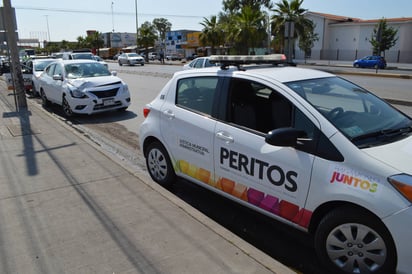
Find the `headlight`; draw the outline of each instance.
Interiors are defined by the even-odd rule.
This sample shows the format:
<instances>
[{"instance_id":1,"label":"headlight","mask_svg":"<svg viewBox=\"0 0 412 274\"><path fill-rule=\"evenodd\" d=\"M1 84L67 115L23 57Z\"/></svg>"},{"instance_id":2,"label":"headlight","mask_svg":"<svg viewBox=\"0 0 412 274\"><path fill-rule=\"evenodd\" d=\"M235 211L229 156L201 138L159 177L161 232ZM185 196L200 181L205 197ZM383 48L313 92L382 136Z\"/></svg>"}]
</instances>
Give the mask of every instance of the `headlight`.
<instances>
[{"instance_id":1,"label":"headlight","mask_svg":"<svg viewBox=\"0 0 412 274\"><path fill-rule=\"evenodd\" d=\"M130 93L128 87L128 85L127 84L123 84L123 92L126 93Z\"/></svg>"},{"instance_id":2,"label":"headlight","mask_svg":"<svg viewBox=\"0 0 412 274\"><path fill-rule=\"evenodd\" d=\"M412 176L405 174L397 174L399 175L395 175L388 178L388 181L410 202L412 203Z\"/></svg>"},{"instance_id":3,"label":"headlight","mask_svg":"<svg viewBox=\"0 0 412 274\"><path fill-rule=\"evenodd\" d=\"M88 96L83 92L77 88L73 86L69 87L69 90L72 97L77 98L87 98Z\"/></svg>"}]
</instances>

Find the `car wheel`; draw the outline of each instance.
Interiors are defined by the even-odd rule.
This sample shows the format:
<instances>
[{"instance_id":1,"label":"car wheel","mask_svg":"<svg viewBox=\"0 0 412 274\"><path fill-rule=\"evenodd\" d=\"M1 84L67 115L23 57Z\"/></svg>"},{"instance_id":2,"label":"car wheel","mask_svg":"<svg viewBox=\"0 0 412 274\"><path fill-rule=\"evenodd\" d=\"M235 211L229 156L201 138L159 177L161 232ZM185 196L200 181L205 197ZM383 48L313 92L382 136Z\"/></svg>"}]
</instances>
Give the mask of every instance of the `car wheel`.
<instances>
[{"instance_id":1,"label":"car wheel","mask_svg":"<svg viewBox=\"0 0 412 274\"><path fill-rule=\"evenodd\" d=\"M379 69L379 65L377 64L375 64L373 68L375 69Z\"/></svg>"},{"instance_id":2,"label":"car wheel","mask_svg":"<svg viewBox=\"0 0 412 274\"><path fill-rule=\"evenodd\" d=\"M144 66L144 63L142 63L141 66Z\"/></svg>"},{"instance_id":3,"label":"car wheel","mask_svg":"<svg viewBox=\"0 0 412 274\"><path fill-rule=\"evenodd\" d=\"M119 66L122 66L122 63L120 61L118 62Z\"/></svg>"},{"instance_id":4,"label":"car wheel","mask_svg":"<svg viewBox=\"0 0 412 274\"><path fill-rule=\"evenodd\" d=\"M73 113L70 106L65 97L63 97L62 103L62 107L64 115L67 117L72 117L73 115Z\"/></svg>"},{"instance_id":5,"label":"car wheel","mask_svg":"<svg viewBox=\"0 0 412 274\"><path fill-rule=\"evenodd\" d=\"M367 273L374 274L395 273L396 263L396 250L392 238L383 223L376 217L370 213L358 208L350 207L342 207L328 213L321 221L315 235L315 248L319 259L330 272L329 273L343 274L356 273Z\"/></svg>"},{"instance_id":6,"label":"car wheel","mask_svg":"<svg viewBox=\"0 0 412 274\"><path fill-rule=\"evenodd\" d=\"M359 68L361 66L358 64L354 64L355 69L356 68Z\"/></svg>"},{"instance_id":7,"label":"car wheel","mask_svg":"<svg viewBox=\"0 0 412 274\"><path fill-rule=\"evenodd\" d=\"M147 150L146 161L146 165L150 175L153 180L161 185L166 186L170 186L175 181L176 177L171 161L166 150L162 144L158 142L153 142L148 146Z\"/></svg>"},{"instance_id":8,"label":"car wheel","mask_svg":"<svg viewBox=\"0 0 412 274\"><path fill-rule=\"evenodd\" d=\"M40 93L41 98L42 102L43 109L44 108L46 108L50 106L51 104L51 103L47 98L43 90L41 90Z\"/></svg>"},{"instance_id":9,"label":"car wheel","mask_svg":"<svg viewBox=\"0 0 412 274\"><path fill-rule=\"evenodd\" d=\"M35 98L37 96L38 92L37 92L35 87L34 82L31 83L32 87L32 94Z\"/></svg>"}]
</instances>

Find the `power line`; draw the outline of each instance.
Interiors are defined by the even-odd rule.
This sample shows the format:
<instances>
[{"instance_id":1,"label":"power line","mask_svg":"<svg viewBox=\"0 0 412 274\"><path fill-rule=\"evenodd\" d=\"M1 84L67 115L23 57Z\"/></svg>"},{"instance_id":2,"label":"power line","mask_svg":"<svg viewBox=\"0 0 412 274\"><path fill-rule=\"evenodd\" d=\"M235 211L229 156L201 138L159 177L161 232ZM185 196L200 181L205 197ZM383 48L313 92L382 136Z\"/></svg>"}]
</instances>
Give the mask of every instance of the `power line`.
<instances>
[{"instance_id":1,"label":"power line","mask_svg":"<svg viewBox=\"0 0 412 274\"><path fill-rule=\"evenodd\" d=\"M41 11L54 12L75 13L91 14L106 15L112 15L111 11L94 11L90 10L70 9L53 8L39 7L38 7L16 6L14 8L17 10L34 10ZM189 15L167 14L155 14L141 13L139 14L143 16L154 17L170 17L191 18L204 18L204 16L193 15ZM135 13L129 12L113 12L115 15L130 16L135 16Z\"/></svg>"}]
</instances>

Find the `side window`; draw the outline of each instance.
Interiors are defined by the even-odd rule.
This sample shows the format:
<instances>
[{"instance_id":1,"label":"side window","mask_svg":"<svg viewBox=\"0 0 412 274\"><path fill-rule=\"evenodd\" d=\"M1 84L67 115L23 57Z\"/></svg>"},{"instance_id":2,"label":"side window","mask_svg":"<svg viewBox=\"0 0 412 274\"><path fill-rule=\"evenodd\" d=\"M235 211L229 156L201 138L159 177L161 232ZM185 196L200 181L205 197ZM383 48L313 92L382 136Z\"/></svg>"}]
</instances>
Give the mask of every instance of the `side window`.
<instances>
[{"instance_id":1,"label":"side window","mask_svg":"<svg viewBox=\"0 0 412 274\"><path fill-rule=\"evenodd\" d=\"M194 66L196 68L202 68L204 59L203 58L199 58L201 59L198 59Z\"/></svg>"},{"instance_id":2,"label":"side window","mask_svg":"<svg viewBox=\"0 0 412 274\"><path fill-rule=\"evenodd\" d=\"M277 92L259 83L249 81L240 79L233 79L230 86L230 105L229 122L261 132L266 133L274 129L284 127L292 127L292 104L285 98Z\"/></svg>"},{"instance_id":3,"label":"side window","mask_svg":"<svg viewBox=\"0 0 412 274\"><path fill-rule=\"evenodd\" d=\"M177 87L176 105L192 110L206 114L212 115L212 113L216 91L218 81L218 77L195 77L191 78L187 78L179 80Z\"/></svg>"},{"instance_id":4,"label":"side window","mask_svg":"<svg viewBox=\"0 0 412 274\"><path fill-rule=\"evenodd\" d=\"M56 64L51 64L51 65L47 67L46 72L48 76L53 77L53 75Z\"/></svg>"},{"instance_id":5,"label":"side window","mask_svg":"<svg viewBox=\"0 0 412 274\"><path fill-rule=\"evenodd\" d=\"M53 75L58 75L62 76L63 75L62 72L62 67L60 65L56 65Z\"/></svg>"}]
</instances>

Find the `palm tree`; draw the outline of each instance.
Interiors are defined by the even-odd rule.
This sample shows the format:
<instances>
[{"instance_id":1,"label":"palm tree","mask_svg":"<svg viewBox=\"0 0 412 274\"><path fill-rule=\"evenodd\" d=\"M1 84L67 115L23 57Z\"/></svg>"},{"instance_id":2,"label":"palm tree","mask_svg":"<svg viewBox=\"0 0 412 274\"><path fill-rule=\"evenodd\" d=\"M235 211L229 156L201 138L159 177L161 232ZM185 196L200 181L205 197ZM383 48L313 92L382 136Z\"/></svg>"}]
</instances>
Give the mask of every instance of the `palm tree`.
<instances>
[{"instance_id":1,"label":"palm tree","mask_svg":"<svg viewBox=\"0 0 412 274\"><path fill-rule=\"evenodd\" d=\"M265 39L266 35L266 17L264 13L258 9L256 9L251 6L244 6L239 13L235 16L237 24L236 25L236 34L235 36L239 39L236 39L239 43L241 54L249 54L250 48L254 48Z\"/></svg>"},{"instance_id":2,"label":"palm tree","mask_svg":"<svg viewBox=\"0 0 412 274\"><path fill-rule=\"evenodd\" d=\"M145 23L141 25L139 33L139 36L137 40L138 44L139 45L143 46L145 49L145 58L147 62L148 60L148 48L154 45L155 42L158 37L154 25L147 21Z\"/></svg>"},{"instance_id":3,"label":"palm tree","mask_svg":"<svg viewBox=\"0 0 412 274\"><path fill-rule=\"evenodd\" d=\"M166 38L166 33L171 30L172 25L167 19L163 18L157 18L153 19L152 23L157 31L158 31L159 37L163 42Z\"/></svg>"},{"instance_id":4,"label":"palm tree","mask_svg":"<svg viewBox=\"0 0 412 274\"><path fill-rule=\"evenodd\" d=\"M307 10L301 7L303 0L291 0L290 2L287 0L283 0L279 3L276 3L276 8L271 10L275 13L271 18L273 35L282 37L283 38L285 38L285 27L289 27L291 29L294 25L294 30L288 38L289 45L293 46L292 45L293 39L300 37L304 37L307 32L312 33L314 29L314 25L312 21L304 17ZM291 53L291 46L288 50L288 60L291 61L292 51Z\"/></svg>"},{"instance_id":5,"label":"palm tree","mask_svg":"<svg viewBox=\"0 0 412 274\"><path fill-rule=\"evenodd\" d=\"M223 35L222 30L219 25L218 23L217 16L211 16L210 19L209 19L205 17L203 22L199 23L204 27L202 31L202 32L199 37L200 41L202 45L207 46L207 45L211 47L211 54L215 54L215 50L216 46L223 44Z\"/></svg>"}]
</instances>

